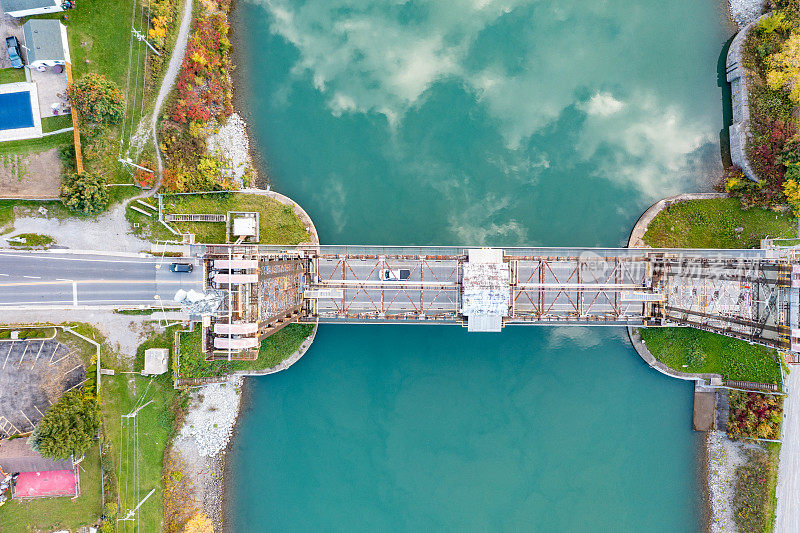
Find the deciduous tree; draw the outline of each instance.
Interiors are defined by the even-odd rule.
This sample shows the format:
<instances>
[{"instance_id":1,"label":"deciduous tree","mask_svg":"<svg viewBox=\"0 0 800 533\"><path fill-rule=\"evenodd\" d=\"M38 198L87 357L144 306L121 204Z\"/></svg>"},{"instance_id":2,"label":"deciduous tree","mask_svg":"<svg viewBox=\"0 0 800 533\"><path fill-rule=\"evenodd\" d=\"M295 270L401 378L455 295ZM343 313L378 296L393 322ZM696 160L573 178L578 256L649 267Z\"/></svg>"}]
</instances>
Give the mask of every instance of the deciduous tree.
<instances>
[{"instance_id":1,"label":"deciduous tree","mask_svg":"<svg viewBox=\"0 0 800 533\"><path fill-rule=\"evenodd\" d=\"M66 91L72 106L77 112L82 124L91 129L101 128L121 121L125 112L123 95L115 83L102 75L89 73L71 84Z\"/></svg>"},{"instance_id":2,"label":"deciduous tree","mask_svg":"<svg viewBox=\"0 0 800 533\"><path fill-rule=\"evenodd\" d=\"M767 72L767 84L771 89L776 90L783 88L787 91L791 100L796 103L800 103L800 32L793 32L782 46L780 51L770 56L768 61L769 69Z\"/></svg>"}]
</instances>

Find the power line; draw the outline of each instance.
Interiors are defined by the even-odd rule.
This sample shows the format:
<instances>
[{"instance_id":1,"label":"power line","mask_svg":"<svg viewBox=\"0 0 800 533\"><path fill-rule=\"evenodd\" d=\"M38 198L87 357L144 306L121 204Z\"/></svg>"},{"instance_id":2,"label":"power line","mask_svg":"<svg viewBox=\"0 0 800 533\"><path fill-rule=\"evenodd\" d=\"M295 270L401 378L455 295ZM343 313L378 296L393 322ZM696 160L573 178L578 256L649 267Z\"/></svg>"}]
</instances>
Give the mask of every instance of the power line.
<instances>
[{"instance_id":1,"label":"power line","mask_svg":"<svg viewBox=\"0 0 800 533\"><path fill-rule=\"evenodd\" d=\"M129 44L129 52L128 65L126 79L126 87L125 91L126 105L126 111L123 115L123 123L121 131L119 151L118 155L121 157L122 153L122 149L124 142L124 138L127 115L127 100L129 96L130 77L132 57L133 41L132 39ZM137 1L132 2L131 26L133 26Z\"/></svg>"}]
</instances>

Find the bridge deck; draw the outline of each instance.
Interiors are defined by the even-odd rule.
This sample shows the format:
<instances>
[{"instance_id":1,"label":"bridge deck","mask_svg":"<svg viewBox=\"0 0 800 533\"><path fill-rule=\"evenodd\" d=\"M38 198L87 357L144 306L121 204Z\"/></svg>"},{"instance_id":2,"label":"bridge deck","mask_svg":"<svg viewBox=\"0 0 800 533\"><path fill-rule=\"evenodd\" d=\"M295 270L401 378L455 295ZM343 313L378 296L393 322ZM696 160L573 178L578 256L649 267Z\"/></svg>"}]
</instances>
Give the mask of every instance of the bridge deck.
<instances>
[{"instance_id":1,"label":"bridge deck","mask_svg":"<svg viewBox=\"0 0 800 533\"><path fill-rule=\"evenodd\" d=\"M261 246L246 249L273 269L259 273L259 298L261 329L262 338L289 321L470 324L470 329L487 331L514 324L686 325L787 349L793 336L800 343L797 288L790 287L791 261L785 257L775 257L762 250L696 250L584 248L532 248L474 249L459 247L411 247L343 246L299 247ZM216 245L198 252L236 255L232 251Z\"/></svg>"}]
</instances>

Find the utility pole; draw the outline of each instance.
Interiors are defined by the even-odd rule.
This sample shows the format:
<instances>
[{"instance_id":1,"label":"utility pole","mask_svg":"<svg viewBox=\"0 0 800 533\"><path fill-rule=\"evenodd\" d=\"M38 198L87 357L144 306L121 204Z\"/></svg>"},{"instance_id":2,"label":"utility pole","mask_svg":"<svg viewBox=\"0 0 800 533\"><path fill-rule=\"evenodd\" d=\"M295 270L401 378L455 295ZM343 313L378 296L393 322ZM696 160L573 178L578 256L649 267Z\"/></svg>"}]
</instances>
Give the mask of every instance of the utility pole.
<instances>
[{"instance_id":1,"label":"utility pole","mask_svg":"<svg viewBox=\"0 0 800 533\"><path fill-rule=\"evenodd\" d=\"M118 158L118 162L122 163L124 165L128 165L136 168L150 173L155 174L155 171L142 166L136 164L132 162L132 160L128 157L123 159L122 157Z\"/></svg>"},{"instance_id":2,"label":"utility pole","mask_svg":"<svg viewBox=\"0 0 800 533\"><path fill-rule=\"evenodd\" d=\"M137 30L133 27L132 26L131 30L134 35L139 41L143 41L153 52L160 56L161 56L161 52L160 54L147 40L143 34L142 34Z\"/></svg>"},{"instance_id":3,"label":"utility pole","mask_svg":"<svg viewBox=\"0 0 800 533\"><path fill-rule=\"evenodd\" d=\"M134 520L133 515L156 490L155 487L142 499L134 509L128 510L123 518L118 518L118 521Z\"/></svg>"}]
</instances>

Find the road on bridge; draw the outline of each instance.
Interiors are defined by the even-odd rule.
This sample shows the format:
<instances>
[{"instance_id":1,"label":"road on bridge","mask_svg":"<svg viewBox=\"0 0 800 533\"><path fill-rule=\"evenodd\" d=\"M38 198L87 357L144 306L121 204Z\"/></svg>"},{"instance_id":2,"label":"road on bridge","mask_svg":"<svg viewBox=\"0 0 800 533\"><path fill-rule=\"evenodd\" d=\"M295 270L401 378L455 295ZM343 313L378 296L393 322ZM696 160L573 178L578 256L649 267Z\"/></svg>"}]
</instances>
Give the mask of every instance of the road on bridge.
<instances>
[{"instance_id":1,"label":"road on bridge","mask_svg":"<svg viewBox=\"0 0 800 533\"><path fill-rule=\"evenodd\" d=\"M203 291L202 270L194 259L184 258L179 259L61 252L31 252L11 250L0 252L0 309L43 307L53 308L112 307L131 305L172 306L175 292L179 289ZM169 270L171 262L193 263L196 267L192 273L174 273Z\"/></svg>"}]
</instances>

